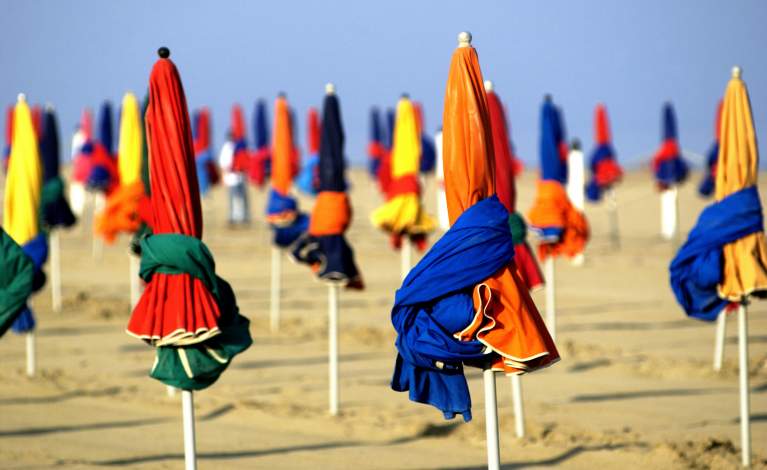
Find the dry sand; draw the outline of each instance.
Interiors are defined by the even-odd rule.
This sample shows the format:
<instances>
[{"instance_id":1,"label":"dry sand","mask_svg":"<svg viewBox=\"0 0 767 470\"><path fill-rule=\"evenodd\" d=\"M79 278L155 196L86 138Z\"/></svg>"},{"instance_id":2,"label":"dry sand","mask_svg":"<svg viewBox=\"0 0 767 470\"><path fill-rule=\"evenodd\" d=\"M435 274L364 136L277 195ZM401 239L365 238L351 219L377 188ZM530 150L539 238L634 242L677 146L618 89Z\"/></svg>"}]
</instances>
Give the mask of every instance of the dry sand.
<instances>
[{"instance_id":1,"label":"dry sand","mask_svg":"<svg viewBox=\"0 0 767 470\"><path fill-rule=\"evenodd\" d=\"M242 312L251 318L254 345L239 357L214 387L196 394L199 468L483 468L485 460L481 372L468 371L474 406L474 422L444 421L437 409L409 402L407 396L390 390L389 381L395 355L389 309L399 281L399 256L388 248L386 237L369 226L368 213L380 202L375 189L360 170L353 173L355 220L349 235L368 286L366 292L342 292L340 334L341 416L327 416L326 289L303 268L284 261L283 322L279 335L268 332L269 232L261 220L265 194L251 192L256 222L248 229L228 230L225 219L226 192L219 187L205 204L206 241L216 257L217 271L234 285ZM552 368L522 378L529 438L514 438L509 380L497 378L503 468L735 468L739 461L737 357L734 317L729 319L724 370L718 375L711 370L714 325L685 318L669 291L667 269L673 248L658 237L659 201L647 172L632 172L618 191L622 248L615 252L609 243L605 205L586 208L593 233L583 268L557 261L558 341L563 360ZM105 249L101 261L92 259L90 230L79 228L62 234L64 309L60 315L52 312L48 287L31 301L38 316L38 376L29 380L24 374L24 339L9 332L0 342L0 467L7 469L65 467L181 468L183 455L179 398L167 398L163 385L146 376L153 359L153 350L123 332L129 315L127 238ZM752 428L756 467L767 469L767 303L755 302L750 310ZM682 230L689 230L705 202L697 197L693 183L681 189ZM526 173L519 185L521 209L530 207L534 175ZM426 206L434 209L433 192L427 190ZM311 202L303 198L301 207L310 211ZM543 310L543 294L533 295Z\"/></svg>"}]
</instances>

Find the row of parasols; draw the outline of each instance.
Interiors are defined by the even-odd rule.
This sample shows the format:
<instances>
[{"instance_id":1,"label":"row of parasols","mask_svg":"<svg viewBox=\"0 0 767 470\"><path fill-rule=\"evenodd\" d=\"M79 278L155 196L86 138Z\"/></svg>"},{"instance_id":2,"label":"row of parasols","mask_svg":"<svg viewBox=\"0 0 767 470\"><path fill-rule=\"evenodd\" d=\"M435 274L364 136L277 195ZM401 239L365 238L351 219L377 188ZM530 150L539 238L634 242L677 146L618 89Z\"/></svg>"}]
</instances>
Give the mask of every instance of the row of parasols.
<instances>
[{"instance_id":1,"label":"row of parasols","mask_svg":"<svg viewBox=\"0 0 767 470\"><path fill-rule=\"evenodd\" d=\"M390 387L408 394L412 401L436 406L448 420L458 415L471 420L471 401L463 366L483 368L489 468L498 468L500 460L495 392L496 371L513 377L516 416L521 417L520 375L553 365L560 359L554 340L553 258L564 255L574 259L582 253L590 232L581 207L574 206L566 186L578 172L577 155L565 142L561 112L547 96L541 111L541 174L527 222L516 210L514 176L517 171L501 101L482 76L470 34L462 33L452 59L446 88L442 129L435 140L436 165L449 228L413 268L403 254L403 283L396 293L391 313L398 351ZM215 181L216 170L210 154L210 118L206 111L196 114L194 132L178 70L162 47L149 79L149 94L142 111L132 94L123 99L118 158L110 156L107 143L94 141L86 120L81 127L73 173L81 185L107 194L93 227L110 242L121 232L132 233L131 249L141 259L136 273L145 283L127 326L127 333L155 347L157 353L149 376L182 391L187 469L196 466L192 392L210 387L236 356L252 344L248 319L240 314L233 289L216 271L214 257L204 242L200 188ZM670 266L671 284L679 303L692 317L713 321L726 309L739 308L743 463L750 462L746 316L747 299L767 289L767 260L761 208L756 188L757 152L747 90L737 71L729 82L721 108L715 164L711 164L715 201L705 211ZM315 115L311 185L316 197L311 215L301 212L291 187L299 174L292 113L284 95L277 98L271 146L257 139L256 152L247 151L240 112L230 133L235 154L245 155L237 172L247 173L255 183L271 182L265 216L273 230L272 285L272 326L278 326L279 259L284 250L328 284L330 412L338 413L338 288L364 288L352 249L345 236L352 212L345 175L344 134L339 101L333 84L326 85L321 120ZM58 166L59 147L53 110L47 107L37 119L21 94L13 111L0 247L0 335L12 326L18 333L34 330L34 317L26 302L46 282L42 269L50 241L52 256L58 251L57 226L71 226L75 219L66 201ZM421 201L420 162L424 153L422 120L414 103L404 95L397 105L390 146L374 139L372 168L384 191L385 203L371 214L371 222L391 235L392 245L408 254L411 244L425 251L427 236L438 222L424 211ZM612 150L604 107L596 108L597 147L591 164L595 177L587 192L592 197L611 191L622 175ZM664 110L664 142L654 161L655 176L665 191L687 178L687 166L680 154L671 107ZM538 236L538 258L546 261L547 313L545 323L529 293L545 281L526 238L528 228ZM265 112L256 112L257 119L265 127Z\"/></svg>"}]
</instances>

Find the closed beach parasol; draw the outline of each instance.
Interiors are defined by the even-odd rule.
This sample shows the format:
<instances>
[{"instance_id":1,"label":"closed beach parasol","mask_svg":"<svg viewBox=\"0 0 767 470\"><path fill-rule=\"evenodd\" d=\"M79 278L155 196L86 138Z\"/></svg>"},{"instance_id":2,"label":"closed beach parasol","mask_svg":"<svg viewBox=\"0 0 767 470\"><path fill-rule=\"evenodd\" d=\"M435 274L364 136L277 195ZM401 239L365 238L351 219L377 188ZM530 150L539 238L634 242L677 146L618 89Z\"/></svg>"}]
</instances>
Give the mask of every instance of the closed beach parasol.
<instances>
[{"instance_id":1,"label":"closed beach parasol","mask_svg":"<svg viewBox=\"0 0 767 470\"><path fill-rule=\"evenodd\" d=\"M493 140L487 102L476 52L470 45L470 34L462 33L459 37L459 46L453 54L447 85L443 117L444 167L447 202L451 227L410 272L397 292L392 313L392 323L398 335L396 342L398 353L391 387L397 391L408 391L411 400L436 406L449 419L461 413L466 421L471 420L471 402L463 369L465 363L484 368L485 396L489 468L499 468L497 413L495 406L495 370L517 375L547 366L558 360L558 353L515 266L512 234L509 225L509 212L494 194L495 186Z\"/></svg>"},{"instance_id":2,"label":"closed beach parasol","mask_svg":"<svg viewBox=\"0 0 767 470\"><path fill-rule=\"evenodd\" d=\"M383 131L380 112L376 106L370 109L369 136L369 140L367 149L368 159L368 171L372 179L377 180L379 168L386 151L384 143Z\"/></svg>"},{"instance_id":3,"label":"closed beach parasol","mask_svg":"<svg viewBox=\"0 0 767 470\"><path fill-rule=\"evenodd\" d=\"M672 240L678 236L678 195L677 187L687 179L689 168L682 156L678 141L677 123L672 103L666 103L663 108L662 115L662 144L655 154L652 161L652 167L657 186L661 193L661 235L664 239Z\"/></svg>"},{"instance_id":4,"label":"closed beach parasol","mask_svg":"<svg viewBox=\"0 0 767 470\"><path fill-rule=\"evenodd\" d=\"M706 167L704 170L704 176L698 187L699 194L704 197L709 197L713 195L715 187L716 173L716 169L718 158L720 139L721 117L723 102L720 100L717 107L714 129L714 140L707 154L706 161Z\"/></svg>"},{"instance_id":5,"label":"closed beach parasol","mask_svg":"<svg viewBox=\"0 0 767 470\"><path fill-rule=\"evenodd\" d=\"M5 184L3 219L3 228L7 234L23 251L32 262L35 273L34 289L39 289L46 281L41 269L48 256L48 243L45 235L40 229L40 217L43 174L37 138L33 124L30 109L23 94L19 98L14 110L13 132L7 177ZM26 335L27 347L27 375L34 376L36 365L34 336L35 320L31 310L28 306L14 313L15 318L11 326L14 332Z\"/></svg>"},{"instance_id":6,"label":"closed beach parasol","mask_svg":"<svg viewBox=\"0 0 767 470\"><path fill-rule=\"evenodd\" d=\"M186 468L194 468L194 431L192 391L206 388L214 383L236 355L251 344L247 319L239 314L234 294L229 284L216 275L212 254L201 240L203 226L190 123L185 96L177 69L169 59L169 50L161 47L159 60L155 63L150 76L149 103L146 113L146 130L149 147L149 163L151 187L152 233L141 240L141 275L147 286L129 321L127 332L157 347L157 356L150 375L168 385L182 389L182 399L184 414Z\"/></svg>"},{"instance_id":7,"label":"closed beach parasol","mask_svg":"<svg viewBox=\"0 0 767 470\"><path fill-rule=\"evenodd\" d=\"M301 169L296 179L296 186L303 192L310 195L316 195L319 189L319 175L318 171L321 134L321 125L319 116L316 108L312 107L308 110L307 129L307 144L308 154L306 163Z\"/></svg>"},{"instance_id":8,"label":"closed beach parasol","mask_svg":"<svg viewBox=\"0 0 767 470\"><path fill-rule=\"evenodd\" d=\"M386 202L371 214L371 221L374 226L389 233L392 246L397 249L402 248L402 277L406 275L411 265L411 242L422 252L426 247L426 236L436 228L436 222L424 209L421 202L421 187L418 178L421 149L421 138L418 127L414 105L407 96L403 96L397 106L397 113L390 164L391 180L388 186ZM403 237L405 242L403 247Z\"/></svg>"},{"instance_id":9,"label":"closed beach parasol","mask_svg":"<svg viewBox=\"0 0 767 470\"><path fill-rule=\"evenodd\" d=\"M608 207L610 223L610 234L613 247L617 248L619 244L619 234L617 204L615 196L614 187L622 179L623 171L617 162L616 153L613 146L606 107L600 103L595 107L594 124L594 135L595 147L592 152L590 162L591 178L586 188L586 195L590 202L599 202L606 194L608 201Z\"/></svg>"},{"instance_id":10,"label":"closed beach parasol","mask_svg":"<svg viewBox=\"0 0 767 470\"><path fill-rule=\"evenodd\" d=\"M552 335L556 338L554 258L561 255L573 258L582 253L589 236L589 228L583 213L577 210L569 200L564 185L567 179L567 164L565 160L568 150L564 138L564 133L560 113L547 95L541 110L541 136L540 147L541 169L540 179L537 184L537 192L533 205L528 214L528 219L531 228L540 238L538 249L539 258L544 261L544 276L546 283L546 313L547 325Z\"/></svg>"},{"instance_id":11,"label":"closed beach parasol","mask_svg":"<svg viewBox=\"0 0 767 470\"><path fill-rule=\"evenodd\" d=\"M206 106L195 113L193 120L193 139L195 156L195 160L200 189L201 196L205 197L210 188L218 184L220 179L219 171L214 158L212 139L212 124L210 111Z\"/></svg>"},{"instance_id":12,"label":"closed beach parasol","mask_svg":"<svg viewBox=\"0 0 767 470\"><path fill-rule=\"evenodd\" d=\"M252 154L249 175L250 182L259 187L263 187L271 173L271 148L269 140L270 135L268 125L267 108L266 103L263 99L259 99L256 103L253 119L253 123L255 150Z\"/></svg>"},{"instance_id":13,"label":"closed beach parasol","mask_svg":"<svg viewBox=\"0 0 767 470\"><path fill-rule=\"evenodd\" d=\"M688 315L702 320L713 321L730 301L739 303L738 318L740 385L740 413L743 466L749 466L751 458L750 441L747 324L746 309L751 296L764 297L767 293L767 250L763 228L763 214L757 186L758 166L758 149L748 93L745 84L740 77L740 69L736 67L727 86L722 107L720 138L715 187L715 201L701 213L694 228L670 265L671 286L678 301Z\"/></svg>"}]
</instances>

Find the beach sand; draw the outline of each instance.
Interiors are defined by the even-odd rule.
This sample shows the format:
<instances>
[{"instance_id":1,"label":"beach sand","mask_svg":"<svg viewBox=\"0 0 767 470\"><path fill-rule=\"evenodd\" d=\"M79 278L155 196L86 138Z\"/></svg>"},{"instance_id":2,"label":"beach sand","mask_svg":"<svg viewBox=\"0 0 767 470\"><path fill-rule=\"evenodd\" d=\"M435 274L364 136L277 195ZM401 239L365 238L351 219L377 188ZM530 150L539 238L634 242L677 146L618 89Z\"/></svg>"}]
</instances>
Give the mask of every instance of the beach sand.
<instances>
[{"instance_id":1,"label":"beach sand","mask_svg":"<svg viewBox=\"0 0 767 470\"><path fill-rule=\"evenodd\" d=\"M361 170L352 171L354 222L348 234L367 284L365 292L342 292L340 318L340 417L327 414L327 287L315 281L309 270L284 260L281 332L269 333L270 233L262 218L265 193L250 190L254 222L250 228L232 230L226 227L226 190L217 187L204 203L205 240L216 258L217 272L233 284L242 312L251 319L254 346L236 358L217 384L195 395L199 468L440 468L483 469L486 464L481 371L467 370L473 401L473 422L445 421L437 409L412 402L388 388L396 352L389 312L399 280L400 256L389 248L387 237L370 226L368 215L380 201L376 188ZM562 362L522 378L528 437L515 438L509 378L497 376L503 468L563 467L580 469L677 468L736 468L739 463L739 444L736 316L729 317L725 361L721 373L712 372L714 325L686 318L674 300L668 284L668 266L674 248L659 237L659 200L648 171L631 172L618 190L621 249L611 248L605 204L585 209L593 232L582 268L561 259L556 262L558 341ZM84 225L62 234L63 312L52 313L49 286L31 300L37 316L38 377L25 377L25 339L9 332L0 341L0 468L182 468L183 458L180 397L169 398L162 384L147 377L154 350L123 332L130 314L127 237L104 249L101 261L92 259L89 219ZM755 468L767 468L767 303L756 301L749 308L752 427ZM686 234L706 203L695 194L696 178L680 190L681 228ZM525 212L532 201L535 175L527 171L519 181L519 207ZM425 205L434 214L434 180L428 179L425 192ZM544 308L542 291L533 294L541 312ZM311 201L302 197L302 209L311 211Z\"/></svg>"}]
</instances>

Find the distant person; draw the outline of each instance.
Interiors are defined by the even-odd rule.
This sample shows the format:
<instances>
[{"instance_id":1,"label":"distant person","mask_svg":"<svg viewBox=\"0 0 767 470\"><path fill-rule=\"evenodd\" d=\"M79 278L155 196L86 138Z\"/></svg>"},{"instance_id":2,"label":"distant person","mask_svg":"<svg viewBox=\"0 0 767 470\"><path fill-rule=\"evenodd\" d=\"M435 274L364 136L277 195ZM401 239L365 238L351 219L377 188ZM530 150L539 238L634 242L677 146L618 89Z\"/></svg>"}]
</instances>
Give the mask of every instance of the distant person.
<instances>
[{"instance_id":1,"label":"distant person","mask_svg":"<svg viewBox=\"0 0 767 470\"><path fill-rule=\"evenodd\" d=\"M247 190L244 172L234 167L236 146L231 132L228 131L225 142L221 149L219 156L219 165L223 174L223 179L224 185L229 189L229 214L228 221L231 226L240 225L247 225L250 221Z\"/></svg>"}]
</instances>

